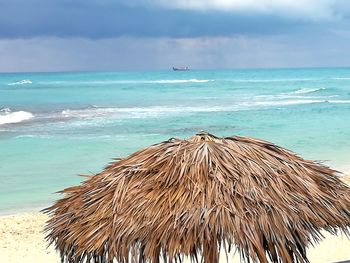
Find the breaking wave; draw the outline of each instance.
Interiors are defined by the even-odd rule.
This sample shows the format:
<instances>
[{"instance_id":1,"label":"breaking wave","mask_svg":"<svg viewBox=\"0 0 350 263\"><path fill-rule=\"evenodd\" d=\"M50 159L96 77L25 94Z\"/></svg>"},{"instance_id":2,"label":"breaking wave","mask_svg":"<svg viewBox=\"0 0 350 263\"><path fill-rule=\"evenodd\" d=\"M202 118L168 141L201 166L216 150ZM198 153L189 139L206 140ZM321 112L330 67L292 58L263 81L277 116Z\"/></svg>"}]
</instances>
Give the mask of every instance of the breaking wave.
<instances>
[{"instance_id":1,"label":"breaking wave","mask_svg":"<svg viewBox=\"0 0 350 263\"><path fill-rule=\"evenodd\" d=\"M302 88L300 89L295 91L294 93L297 94L306 94L313 93L323 90L325 90L325 88Z\"/></svg>"},{"instance_id":2,"label":"breaking wave","mask_svg":"<svg viewBox=\"0 0 350 263\"><path fill-rule=\"evenodd\" d=\"M319 79L307 78L288 78L264 79L257 79L251 78L253 79L223 79L224 81L235 82L240 82L245 83L243 82L252 83L257 83L274 82L288 82L305 81L310 81L317 80Z\"/></svg>"},{"instance_id":3,"label":"breaking wave","mask_svg":"<svg viewBox=\"0 0 350 263\"><path fill-rule=\"evenodd\" d=\"M5 108L0 110L0 125L6 124L17 123L33 118L34 116L32 113L24 111L18 111L12 112L9 108Z\"/></svg>"},{"instance_id":4,"label":"breaking wave","mask_svg":"<svg viewBox=\"0 0 350 263\"><path fill-rule=\"evenodd\" d=\"M60 111L44 113L39 113L35 116L31 112L21 111L12 111L8 108L0 110L0 125L18 123L32 119L35 117L36 122L55 122L78 121L76 125L85 125L91 123L92 119L94 124L113 122L117 120L155 118L166 118L171 116L200 113L221 112L229 112L250 110L267 109L280 108L295 105L320 104L350 104L350 100L331 100L314 98L310 99L292 99L270 100L272 99L260 100L242 101L235 103L223 105L201 106L186 106L182 105L168 106L131 107L120 108L116 107L109 107L105 108L93 106L80 109L67 109Z\"/></svg>"},{"instance_id":5,"label":"breaking wave","mask_svg":"<svg viewBox=\"0 0 350 263\"><path fill-rule=\"evenodd\" d=\"M329 101L325 101L325 102L337 104L350 104L350 100L331 100Z\"/></svg>"},{"instance_id":6,"label":"breaking wave","mask_svg":"<svg viewBox=\"0 0 350 263\"><path fill-rule=\"evenodd\" d=\"M149 81L146 83L157 83L164 84L181 83L205 83L210 82L215 80L203 79L175 79L173 80L159 80Z\"/></svg>"},{"instance_id":7,"label":"breaking wave","mask_svg":"<svg viewBox=\"0 0 350 263\"><path fill-rule=\"evenodd\" d=\"M170 113L191 112L204 112L223 111L224 107L203 107L181 106L168 107L166 106L154 106L150 107L139 107L117 108L91 108L91 107L84 109L66 109L61 112L64 117L75 118L98 118L112 115L116 115L122 118L127 116L136 118L140 118L150 116L156 116Z\"/></svg>"},{"instance_id":8,"label":"breaking wave","mask_svg":"<svg viewBox=\"0 0 350 263\"><path fill-rule=\"evenodd\" d=\"M83 109L66 109L61 112L62 117L69 118L79 118L86 119L95 118L114 117L123 119L126 118L137 118L154 117L172 114L187 113L214 112L234 111L247 110L261 108L267 108L280 107L292 105L296 105L320 103L350 104L350 100L336 100L314 99L291 99L287 100L279 100L253 101L241 102L232 105L216 106L210 106L206 107L200 106L172 106L174 107L164 106L138 107L114 108L113 107L107 108L93 108L91 107Z\"/></svg>"},{"instance_id":9,"label":"breaking wave","mask_svg":"<svg viewBox=\"0 0 350 263\"><path fill-rule=\"evenodd\" d=\"M23 79L25 80L16 81L18 82L9 83L7 84L11 86L14 85L19 85L28 84L32 84L32 81L28 79Z\"/></svg>"},{"instance_id":10,"label":"breaking wave","mask_svg":"<svg viewBox=\"0 0 350 263\"><path fill-rule=\"evenodd\" d=\"M332 78L335 80L350 80L350 77L334 77L336 78Z\"/></svg>"}]
</instances>

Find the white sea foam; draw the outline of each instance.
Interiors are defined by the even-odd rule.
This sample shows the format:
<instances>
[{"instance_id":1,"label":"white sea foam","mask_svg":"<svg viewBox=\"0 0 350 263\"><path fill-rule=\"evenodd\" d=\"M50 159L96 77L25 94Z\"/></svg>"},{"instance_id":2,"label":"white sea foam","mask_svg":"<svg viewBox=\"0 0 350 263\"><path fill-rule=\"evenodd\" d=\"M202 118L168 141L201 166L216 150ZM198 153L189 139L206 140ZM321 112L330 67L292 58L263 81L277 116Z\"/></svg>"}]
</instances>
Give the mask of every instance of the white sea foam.
<instances>
[{"instance_id":1,"label":"white sea foam","mask_svg":"<svg viewBox=\"0 0 350 263\"><path fill-rule=\"evenodd\" d=\"M300 89L295 91L294 93L297 94L305 94L314 93L318 91L325 90L325 88L302 88Z\"/></svg>"},{"instance_id":2,"label":"white sea foam","mask_svg":"<svg viewBox=\"0 0 350 263\"><path fill-rule=\"evenodd\" d=\"M32 84L32 81L28 79L23 79L25 80L16 81L18 82L9 83L7 84L11 86L14 85L19 85L28 84Z\"/></svg>"},{"instance_id":3,"label":"white sea foam","mask_svg":"<svg viewBox=\"0 0 350 263\"><path fill-rule=\"evenodd\" d=\"M273 101L259 102L255 102L255 105L262 106L281 106L296 105L301 104L299 105L306 104L324 103L337 104L350 104L350 100L335 100L317 99L305 99L301 100L289 100Z\"/></svg>"},{"instance_id":4,"label":"white sea foam","mask_svg":"<svg viewBox=\"0 0 350 263\"><path fill-rule=\"evenodd\" d=\"M316 93L319 91L326 90L326 88L300 88L300 89L290 92L283 93L277 94L271 95L273 94L263 95L258 95L254 96L254 98L259 99L271 100L292 99L321 99L324 97L320 96L311 96L308 94L312 93ZM327 96L327 98L336 97L339 95L329 95L331 96Z\"/></svg>"},{"instance_id":5,"label":"white sea foam","mask_svg":"<svg viewBox=\"0 0 350 263\"><path fill-rule=\"evenodd\" d=\"M317 80L319 79L307 78L281 78L279 79L223 79L224 81L235 82L246 82L250 83L271 82L287 82L304 81L310 81Z\"/></svg>"},{"instance_id":6,"label":"white sea foam","mask_svg":"<svg viewBox=\"0 0 350 263\"><path fill-rule=\"evenodd\" d=\"M168 113L191 112L202 112L223 111L226 107L201 107L179 106L170 107L164 106L153 106L151 107L141 107L119 108L93 108L79 109L75 110L67 109L62 111L62 115L65 117L77 118L95 118L107 116L112 115L116 115L120 114L120 117L125 117L125 115L129 115L131 117L143 117L152 115L154 116Z\"/></svg>"},{"instance_id":7,"label":"white sea foam","mask_svg":"<svg viewBox=\"0 0 350 263\"><path fill-rule=\"evenodd\" d=\"M292 105L298 105L320 103L329 103L340 104L350 103L350 100L335 100L313 99L285 99L283 100L263 100L251 101L232 103L232 105L214 106L209 106L205 107L199 106L181 106L181 105L169 107L169 106L134 107L122 108L97 108L75 109L66 109L61 112L61 116L68 118L91 119L101 118L102 119L111 117L119 119L130 118L141 118L165 116L171 114L188 113L211 112L216 112L248 110L252 109L280 107Z\"/></svg>"},{"instance_id":8,"label":"white sea foam","mask_svg":"<svg viewBox=\"0 0 350 263\"><path fill-rule=\"evenodd\" d=\"M25 135L19 135L15 137L18 138L38 138L49 139L54 137L53 135L41 134L27 134Z\"/></svg>"},{"instance_id":9,"label":"white sea foam","mask_svg":"<svg viewBox=\"0 0 350 263\"><path fill-rule=\"evenodd\" d=\"M329 101L324 101L327 102L337 104L350 104L350 100L327 100Z\"/></svg>"},{"instance_id":10,"label":"white sea foam","mask_svg":"<svg viewBox=\"0 0 350 263\"><path fill-rule=\"evenodd\" d=\"M157 83L164 84L181 83L205 83L210 82L215 80L203 79L175 79L173 80L161 80L147 81L147 83Z\"/></svg>"},{"instance_id":11,"label":"white sea foam","mask_svg":"<svg viewBox=\"0 0 350 263\"><path fill-rule=\"evenodd\" d=\"M265 101L255 102L251 104L254 106L267 106L265 107L281 106L296 105L307 104L320 103L327 102L324 100L282 100L280 101Z\"/></svg>"},{"instance_id":12,"label":"white sea foam","mask_svg":"<svg viewBox=\"0 0 350 263\"><path fill-rule=\"evenodd\" d=\"M17 123L33 118L34 116L32 113L24 111L18 111L12 112L10 109L6 108L1 110L0 111L0 125L6 124Z\"/></svg>"},{"instance_id":13,"label":"white sea foam","mask_svg":"<svg viewBox=\"0 0 350 263\"><path fill-rule=\"evenodd\" d=\"M336 77L332 79L339 80L350 80L350 77Z\"/></svg>"},{"instance_id":14,"label":"white sea foam","mask_svg":"<svg viewBox=\"0 0 350 263\"><path fill-rule=\"evenodd\" d=\"M170 115L217 112L228 112L249 110L260 109L260 108L265 109L278 107L279 108L294 105L302 105L319 103L340 104L350 104L350 100L336 100L314 99L294 99L293 98L276 100L270 99L260 99L258 100L234 102L230 105L194 106L185 106L181 105L171 106L132 107L120 108L115 108L111 107L107 108L92 107L81 109L67 109L60 112L50 113L49 115L37 116L38 121L43 120L47 121L50 119L53 121L66 119L79 120L76 125L86 125L86 121L94 120L96 124L103 122L115 121L119 119L124 119L166 117ZM17 123L34 118L32 113L24 111L15 111L13 112L7 108L0 110L0 125L6 124Z\"/></svg>"},{"instance_id":15,"label":"white sea foam","mask_svg":"<svg viewBox=\"0 0 350 263\"><path fill-rule=\"evenodd\" d=\"M304 99L320 99L320 97L318 96L307 96L304 94L296 94L295 92L291 92L289 93L283 93L274 95L268 94L270 95L259 95L252 97L255 99L261 100L264 101L279 101L297 99L297 100Z\"/></svg>"}]
</instances>

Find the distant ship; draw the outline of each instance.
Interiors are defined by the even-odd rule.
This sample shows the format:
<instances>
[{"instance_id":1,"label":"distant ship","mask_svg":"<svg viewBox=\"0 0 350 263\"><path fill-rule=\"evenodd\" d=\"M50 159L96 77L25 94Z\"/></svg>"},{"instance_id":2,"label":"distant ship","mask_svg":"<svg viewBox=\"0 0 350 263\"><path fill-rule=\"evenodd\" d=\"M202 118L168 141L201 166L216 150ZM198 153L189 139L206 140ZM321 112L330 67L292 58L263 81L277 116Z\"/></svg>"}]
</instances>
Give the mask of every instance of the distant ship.
<instances>
[{"instance_id":1,"label":"distant ship","mask_svg":"<svg viewBox=\"0 0 350 263\"><path fill-rule=\"evenodd\" d=\"M189 67L180 67L182 68L173 67L173 71L189 71L190 70Z\"/></svg>"}]
</instances>

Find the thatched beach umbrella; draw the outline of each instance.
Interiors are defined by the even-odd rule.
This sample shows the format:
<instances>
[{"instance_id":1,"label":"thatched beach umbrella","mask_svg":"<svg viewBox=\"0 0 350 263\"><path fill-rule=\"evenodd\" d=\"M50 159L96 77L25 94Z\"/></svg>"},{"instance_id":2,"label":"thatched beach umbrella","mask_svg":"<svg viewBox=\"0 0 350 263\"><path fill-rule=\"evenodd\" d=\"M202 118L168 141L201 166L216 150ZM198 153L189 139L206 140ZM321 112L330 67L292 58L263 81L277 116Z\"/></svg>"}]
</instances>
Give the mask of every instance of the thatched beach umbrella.
<instances>
[{"instance_id":1,"label":"thatched beach umbrella","mask_svg":"<svg viewBox=\"0 0 350 263\"><path fill-rule=\"evenodd\" d=\"M334 170L311 161L305 160L286 150L271 143L251 138L237 137L218 138L209 134L202 133L185 140L173 139L154 145L112 163L101 172L91 177L81 184L64 190L65 197L46 210L51 216L46 228L48 240L52 242L61 253L62 261L73 262L161 262L178 262L185 256L196 262L202 257L205 263L217 263L220 249L226 252L233 248L238 250L244 259L256 262L308 262L305 249L311 242L321 240L321 229L334 233L340 230L348 235L350 223L350 189L338 179Z\"/></svg>"}]
</instances>

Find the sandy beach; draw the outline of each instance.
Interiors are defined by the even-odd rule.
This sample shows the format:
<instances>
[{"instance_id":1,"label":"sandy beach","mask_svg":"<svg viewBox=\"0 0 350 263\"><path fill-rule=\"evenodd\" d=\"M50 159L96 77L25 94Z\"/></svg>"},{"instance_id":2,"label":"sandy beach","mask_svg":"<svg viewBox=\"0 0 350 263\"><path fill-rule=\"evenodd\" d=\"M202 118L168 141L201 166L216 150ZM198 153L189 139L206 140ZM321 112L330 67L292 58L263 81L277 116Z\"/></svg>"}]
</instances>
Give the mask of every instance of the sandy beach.
<instances>
[{"instance_id":1,"label":"sandy beach","mask_svg":"<svg viewBox=\"0 0 350 263\"><path fill-rule=\"evenodd\" d=\"M44 240L43 227L48 217L40 212L34 212L32 213L27 213L0 217L0 262L13 263L25 262L28 263L60 263L59 254L54 250L53 246L47 247L48 243ZM319 244L314 247L309 248L307 252L311 263L326 263L342 261L350 259L350 240L343 235L333 236L327 233L324 233L325 239ZM348 183L350 183L350 175L342 178ZM239 262L238 259L233 262Z\"/></svg>"},{"instance_id":2,"label":"sandy beach","mask_svg":"<svg viewBox=\"0 0 350 263\"><path fill-rule=\"evenodd\" d=\"M41 213L38 212L34 213L29 213L7 216L0 216L0 262L15 263L23 262L30 263L49 263L60 262L58 252L57 254L52 246L47 249L47 244L44 239L43 228L44 224L48 217Z\"/></svg>"}]
</instances>

